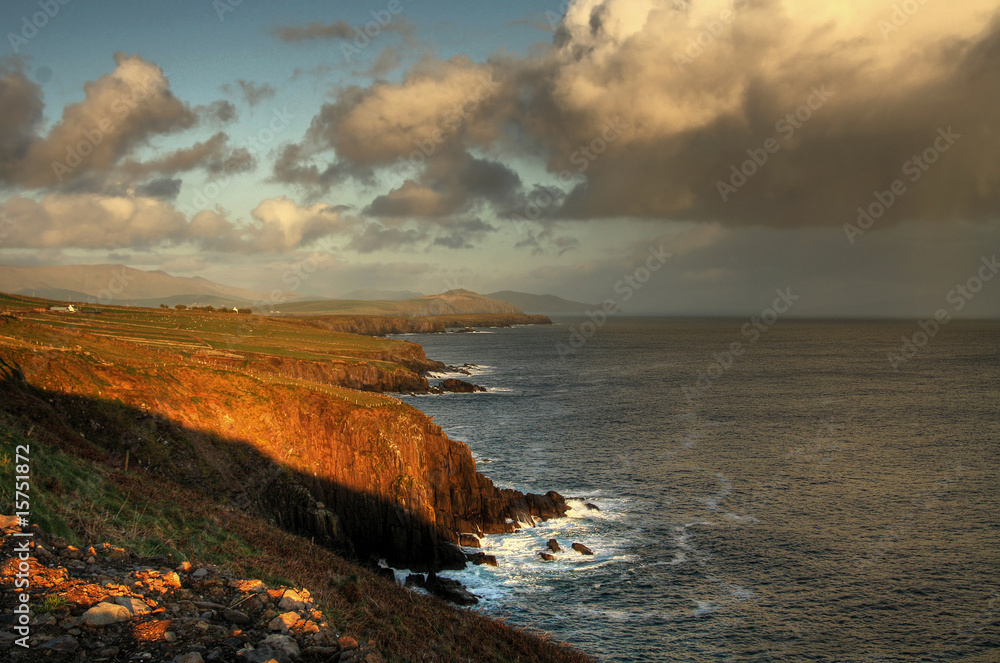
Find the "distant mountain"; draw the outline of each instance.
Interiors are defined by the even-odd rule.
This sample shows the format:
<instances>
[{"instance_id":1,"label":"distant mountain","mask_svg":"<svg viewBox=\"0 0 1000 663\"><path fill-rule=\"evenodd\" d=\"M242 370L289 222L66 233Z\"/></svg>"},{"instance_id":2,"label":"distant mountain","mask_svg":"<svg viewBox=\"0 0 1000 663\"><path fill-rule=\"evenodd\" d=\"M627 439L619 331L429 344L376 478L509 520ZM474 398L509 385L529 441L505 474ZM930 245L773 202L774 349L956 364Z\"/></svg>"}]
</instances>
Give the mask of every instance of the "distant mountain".
<instances>
[{"instance_id":1,"label":"distant mountain","mask_svg":"<svg viewBox=\"0 0 1000 663\"><path fill-rule=\"evenodd\" d=\"M518 307L509 303L489 298L467 290L458 289L436 295L426 296L397 301L328 300L307 302L289 302L281 305L280 312L284 314L323 315L357 315L412 316L486 314L513 314L518 315L523 313Z\"/></svg>"},{"instance_id":2,"label":"distant mountain","mask_svg":"<svg viewBox=\"0 0 1000 663\"><path fill-rule=\"evenodd\" d=\"M159 270L149 272L132 268L119 264L77 265L42 267L21 267L0 265L0 291L64 301L99 302L111 304L155 307L161 304L243 305L266 299L265 294L245 289L223 285L200 277L178 277Z\"/></svg>"},{"instance_id":3,"label":"distant mountain","mask_svg":"<svg viewBox=\"0 0 1000 663\"><path fill-rule=\"evenodd\" d=\"M499 291L485 296L491 299L507 302L521 309L526 313L540 314L561 313L580 313L592 310L594 306L579 302L568 300L552 295L539 295L510 291Z\"/></svg>"},{"instance_id":4,"label":"distant mountain","mask_svg":"<svg viewBox=\"0 0 1000 663\"><path fill-rule=\"evenodd\" d=\"M424 293L413 291L405 291L383 290L368 288L353 291L345 294L341 299L372 301L397 301L418 298L425 296Z\"/></svg>"}]
</instances>

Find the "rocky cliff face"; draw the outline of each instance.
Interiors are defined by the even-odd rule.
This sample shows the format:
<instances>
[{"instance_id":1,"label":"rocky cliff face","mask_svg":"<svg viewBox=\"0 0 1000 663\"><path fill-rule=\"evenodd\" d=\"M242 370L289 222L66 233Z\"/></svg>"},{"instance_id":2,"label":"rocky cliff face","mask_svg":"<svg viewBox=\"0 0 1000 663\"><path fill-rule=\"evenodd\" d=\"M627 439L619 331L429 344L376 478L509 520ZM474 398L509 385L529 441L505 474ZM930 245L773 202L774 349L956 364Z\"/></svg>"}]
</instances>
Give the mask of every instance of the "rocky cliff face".
<instances>
[{"instance_id":1,"label":"rocky cliff face","mask_svg":"<svg viewBox=\"0 0 1000 663\"><path fill-rule=\"evenodd\" d=\"M521 313L493 313L489 314L468 314L436 315L429 317L369 316L332 315L310 318L310 321L328 330L374 336L414 333L442 333L449 329L471 327L508 327L516 325L541 324L552 324L550 319L541 315L529 315Z\"/></svg>"},{"instance_id":2,"label":"rocky cliff face","mask_svg":"<svg viewBox=\"0 0 1000 663\"><path fill-rule=\"evenodd\" d=\"M394 563L432 569L462 566L465 560L455 545L461 533L511 532L518 523L562 515L568 508L558 494L534 495L499 489L477 470L468 447L449 438L422 413L394 399L327 387L312 382L317 376L296 362L261 365L250 358L252 369L202 362L135 347L124 357L119 344L103 355L92 342L87 352L47 351L0 346L0 358L24 366L27 382L44 390L37 408L26 402L5 405L38 412L43 406L123 464L127 454L132 467L167 476L271 517L289 530L361 556L380 555ZM398 384L393 376L380 375L364 384ZM270 373L283 376L292 372L300 381L271 377ZM335 374L323 372L324 382Z\"/></svg>"}]
</instances>

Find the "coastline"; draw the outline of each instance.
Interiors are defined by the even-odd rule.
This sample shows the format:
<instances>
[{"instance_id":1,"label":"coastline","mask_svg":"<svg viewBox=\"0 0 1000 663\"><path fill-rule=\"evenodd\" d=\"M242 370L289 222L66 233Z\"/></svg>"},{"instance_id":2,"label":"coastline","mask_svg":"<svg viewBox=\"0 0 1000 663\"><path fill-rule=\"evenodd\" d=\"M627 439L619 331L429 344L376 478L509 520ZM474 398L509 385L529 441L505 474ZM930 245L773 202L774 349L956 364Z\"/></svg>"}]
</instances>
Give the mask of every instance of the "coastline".
<instances>
[{"instance_id":1,"label":"coastline","mask_svg":"<svg viewBox=\"0 0 1000 663\"><path fill-rule=\"evenodd\" d=\"M389 396L320 383L334 374L312 372L317 358L334 350L353 374L389 375L432 364L414 343L346 336L320 329L305 337L300 320L222 317L197 312L163 313L106 308L97 314L72 317L73 329L58 328L68 320L53 313L28 312L5 319L0 355L10 368L0 386L6 394L0 417L9 434L36 440L40 463L34 522L81 545L100 540L148 546L185 558L231 563L230 551L194 543L187 526L218 507L276 524L287 532L362 561L374 554L430 570L464 566L467 558L457 546L459 534L512 532L520 522L561 516L567 510L558 494L534 495L499 489L477 470L467 445L450 439L420 411ZM173 500L194 512L177 522L157 518L159 500L179 489L186 497ZM87 475L108 477L104 496L90 496L77 469L85 467ZM125 485L138 489L146 505L135 516ZM135 334L137 321L160 326ZM286 350L279 340L287 332L295 350ZM125 540L117 531L133 531L139 539ZM567 649L567 660L588 660ZM128 530L129 513L138 519Z\"/></svg>"}]
</instances>

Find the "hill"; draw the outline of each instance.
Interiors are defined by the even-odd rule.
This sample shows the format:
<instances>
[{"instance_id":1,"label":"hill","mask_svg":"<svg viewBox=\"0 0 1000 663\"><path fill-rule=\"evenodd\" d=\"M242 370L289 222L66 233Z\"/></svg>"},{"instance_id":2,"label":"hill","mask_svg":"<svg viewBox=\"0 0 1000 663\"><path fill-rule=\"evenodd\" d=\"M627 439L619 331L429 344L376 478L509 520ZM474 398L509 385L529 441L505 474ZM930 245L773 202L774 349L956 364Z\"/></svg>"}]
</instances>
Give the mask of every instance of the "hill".
<instances>
[{"instance_id":1,"label":"hill","mask_svg":"<svg viewBox=\"0 0 1000 663\"><path fill-rule=\"evenodd\" d=\"M279 306L281 314L306 315L369 315L399 317L418 316L497 314L520 315L524 313L518 307L506 302L495 300L464 289L456 289L440 294L396 301L382 300L371 301L357 300L327 300L283 303Z\"/></svg>"},{"instance_id":2,"label":"hill","mask_svg":"<svg viewBox=\"0 0 1000 663\"><path fill-rule=\"evenodd\" d=\"M161 303L171 303L240 306L264 299L266 295L250 290L220 284L201 277L177 277L162 271L143 271L120 264L96 265L36 266L28 267L0 265L0 291L13 294L28 295L57 300L138 306L157 306Z\"/></svg>"},{"instance_id":3,"label":"hill","mask_svg":"<svg viewBox=\"0 0 1000 663\"><path fill-rule=\"evenodd\" d=\"M136 550L140 555L186 558L311 589L335 630L374 640L388 663L416 660L463 661L585 661L583 655L466 612L456 613L436 599L414 595L386 578L351 565L379 558L416 571L457 568L467 562L460 535L512 532L522 523L563 514L566 506L557 493L531 494L499 488L477 471L468 446L448 438L425 414L380 391L422 389L427 381L419 372L441 365L426 358L418 344L328 331L310 320L194 311L137 310L110 306L86 306L76 314L39 310L38 300L8 296L0 297L9 313L0 317L0 435L11 445L31 445L31 520L89 554L87 546L102 541ZM0 457L0 499L13 504L14 459L11 453ZM75 605L57 616L61 627L85 607ZM228 634L214 622L198 642ZM122 646L129 654L139 647L127 632ZM210 590L211 576L193 589Z\"/></svg>"},{"instance_id":4,"label":"hill","mask_svg":"<svg viewBox=\"0 0 1000 663\"><path fill-rule=\"evenodd\" d=\"M596 308L592 305L564 299L554 295L537 295L512 291L500 291L486 295L490 299L506 302L521 309L526 313L543 314L574 313L582 313Z\"/></svg>"}]
</instances>

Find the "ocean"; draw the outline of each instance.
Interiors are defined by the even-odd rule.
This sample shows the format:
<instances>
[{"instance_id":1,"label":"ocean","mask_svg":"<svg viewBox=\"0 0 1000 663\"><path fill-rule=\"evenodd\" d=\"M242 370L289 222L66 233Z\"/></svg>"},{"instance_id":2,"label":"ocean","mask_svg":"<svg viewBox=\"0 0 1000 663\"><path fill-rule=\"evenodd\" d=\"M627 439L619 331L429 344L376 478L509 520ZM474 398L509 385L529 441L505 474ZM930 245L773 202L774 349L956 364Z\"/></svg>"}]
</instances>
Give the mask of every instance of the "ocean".
<instances>
[{"instance_id":1,"label":"ocean","mask_svg":"<svg viewBox=\"0 0 1000 663\"><path fill-rule=\"evenodd\" d=\"M479 469L501 486L542 493L553 488L574 501L569 517L481 542L500 564L451 573L484 599L476 609L572 644L606 662L681 661L999 661L1000 650L1000 323L954 321L923 337L917 322L778 321L770 326L748 326L748 320L612 319L600 327L566 319L556 325L404 337L424 345L427 356L451 364L477 364L470 379L488 392L404 397L472 450ZM565 548L578 541L594 550L593 558L564 550L553 563L537 557L551 536Z\"/></svg>"}]
</instances>

